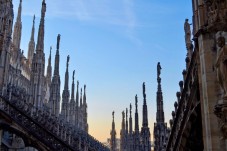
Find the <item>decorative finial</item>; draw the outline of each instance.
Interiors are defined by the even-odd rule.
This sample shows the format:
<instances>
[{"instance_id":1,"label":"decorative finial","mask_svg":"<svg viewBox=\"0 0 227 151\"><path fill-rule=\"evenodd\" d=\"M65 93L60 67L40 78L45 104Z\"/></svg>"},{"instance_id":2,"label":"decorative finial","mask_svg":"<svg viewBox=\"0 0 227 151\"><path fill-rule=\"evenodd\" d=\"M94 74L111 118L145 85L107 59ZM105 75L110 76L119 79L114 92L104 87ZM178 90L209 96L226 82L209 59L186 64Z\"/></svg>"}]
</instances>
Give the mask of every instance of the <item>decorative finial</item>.
<instances>
[{"instance_id":1,"label":"decorative finial","mask_svg":"<svg viewBox=\"0 0 227 151\"><path fill-rule=\"evenodd\" d=\"M126 108L126 119L128 116L128 108Z\"/></svg>"},{"instance_id":2,"label":"decorative finial","mask_svg":"<svg viewBox=\"0 0 227 151\"><path fill-rule=\"evenodd\" d=\"M77 81L77 90L79 86L79 81Z\"/></svg>"},{"instance_id":3,"label":"decorative finial","mask_svg":"<svg viewBox=\"0 0 227 151\"><path fill-rule=\"evenodd\" d=\"M57 50L59 50L60 40L60 36L62 35L58 34L57 39Z\"/></svg>"},{"instance_id":4,"label":"decorative finial","mask_svg":"<svg viewBox=\"0 0 227 151\"><path fill-rule=\"evenodd\" d=\"M85 94L86 86L86 85L84 85L84 92Z\"/></svg>"},{"instance_id":5,"label":"decorative finial","mask_svg":"<svg viewBox=\"0 0 227 151\"><path fill-rule=\"evenodd\" d=\"M82 95L82 87L81 89L81 97Z\"/></svg>"}]
</instances>

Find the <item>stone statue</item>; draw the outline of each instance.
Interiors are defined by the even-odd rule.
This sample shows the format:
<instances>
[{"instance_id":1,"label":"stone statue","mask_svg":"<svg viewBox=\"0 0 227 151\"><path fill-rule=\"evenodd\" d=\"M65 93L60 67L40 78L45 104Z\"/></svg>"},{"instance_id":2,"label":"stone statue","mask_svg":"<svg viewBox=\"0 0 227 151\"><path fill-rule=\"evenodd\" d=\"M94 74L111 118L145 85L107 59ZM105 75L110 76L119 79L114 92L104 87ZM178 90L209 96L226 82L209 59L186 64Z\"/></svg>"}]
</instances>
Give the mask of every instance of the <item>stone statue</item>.
<instances>
[{"instance_id":1,"label":"stone statue","mask_svg":"<svg viewBox=\"0 0 227 151\"><path fill-rule=\"evenodd\" d=\"M57 50L59 50L60 38L60 36L62 35L58 34L57 39Z\"/></svg>"},{"instance_id":2,"label":"stone statue","mask_svg":"<svg viewBox=\"0 0 227 151\"><path fill-rule=\"evenodd\" d=\"M115 114L114 110L112 113L113 118L114 120L114 112Z\"/></svg>"},{"instance_id":3,"label":"stone statue","mask_svg":"<svg viewBox=\"0 0 227 151\"><path fill-rule=\"evenodd\" d=\"M191 32L190 25L192 25L188 23L188 19L185 19L184 27L185 35L185 40L186 44L190 44L191 42Z\"/></svg>"},{"instance_id":4,"label":"stone statue","mask_svg":"<svg viewBox=\"0 0 227 151\"><path fill-rule=\"evenodd\" d=\"M224 97L222 98L227 99L227 45L225 43L225 38L221 36L217 39L218 48L219 47L220 47L217 57L216 65L217 71L217 78L220 85L224 92Z\"/></svg>"},{"instance_id":5,"label":"stone statue","mask_svg":"<svg viewBox=\"0 0 227 151\"><path fill-rule=\"evenodd\" d=\"M143 94L145 94L145 82L143 82Z\"/></svg>"},{"instance_id":6,"label":"stone statue","mask_svg":"<svg viewBox=\"0 0 227 151\"><path fill-rule=\"evenodd\" d=\"M130 102L130 113L131 115L132 106Z\"/></svg>"},{"instance_id":7,"label":"stone statue","mask_svg":"<svg viewBox=\"0 0 227 151\"><path fill-rule=\"evenodd\" d=\"M143 94L144 98L146 98L145 89L145 82L143 82Z\"/></svg>"},{"instance_id":8,"label":"stone statue","mask_svg":"<svg viewBox=\"0 0 227 151\"><path fill-rule=\"evenodd\" d=\"M68 54L67 59L67 69L69 64L69 60L70 58Z\"/></svg>"},{"instance_id":9,"label":"stone statue","mask_svg":"<svg viewBox=\"0 0 227 151\"><path fill-rule=\"evenodd\" d=\"M157 67L157 77L160 77L162 67L161 69L161 67L160 62L158 62Z\"/></svg>"},{"instance_id":10,"label":"stone statue","mask_svg":"<svg viewBox=\"0 0 227 151\"><path fill-rule=\"evenodd\" d=\"M75 71L74 69L73 74L73 80L74 82Z\"/></svg>"}]
</instances>

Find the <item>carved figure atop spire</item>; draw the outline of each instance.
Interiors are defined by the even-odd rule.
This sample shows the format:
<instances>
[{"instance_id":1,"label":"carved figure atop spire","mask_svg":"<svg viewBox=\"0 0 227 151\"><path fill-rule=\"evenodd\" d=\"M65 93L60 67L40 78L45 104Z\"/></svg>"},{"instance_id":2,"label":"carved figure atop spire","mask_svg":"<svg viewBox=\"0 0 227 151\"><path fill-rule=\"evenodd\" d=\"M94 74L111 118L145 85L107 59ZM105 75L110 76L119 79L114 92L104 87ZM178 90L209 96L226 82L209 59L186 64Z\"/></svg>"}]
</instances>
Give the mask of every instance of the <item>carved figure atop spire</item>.
<instances>
[{"instance_id":1,"label":"carved figure atop spire","mask_svg":"<svg viewBox=\"0 0 227 151\"><path fill-rule=\"evenodd\" d=\"M184 27L185 35L185 40L186 44L191 44L191 32L190 25L192 25L188 23L188 19L185 19Z\"/></svg>"},{"instance_id":2,"label":"carved figure atop spire","mask_svg":"<svg viewBox=\"0 0 227 151\"><path fill-rule=\"evenodd\" d=\"M74 101L74 86L75 86L74 82L75 70L73 71L72 82L72 87L71 96L71 100Z\"/></svg>"},{"instance_id":3,"label":"carved figure atop spire","mask_svg":"<svg viewBox=\"0 0 227 151\"><path fill-rule=\"evenodd\" d=\"M158 62L157 67L157 76L159 79L161 72L161 68L162 70L160 63L161 62Z\"/></svg>"},{"instance_id":4,"label":"carved figure atop spire","mask_svg":"<svg viewBox=\"0 0 227 151\"><path fill-rule=\"evenodd\" d=\"M59 50L60 40L61 35L59 34L58 33L57 40L57 50Z\"/></svg>"},{"instance_id":5,"label":"carved figure atop spire","mask_svg":"<svg viewBox=\"0 0 227 151\"><path fill-rule=\"evenodd\" d=\"M116 132L115 128L114 115L115 112L113 110L112 115L113 119L112 124L112 129L110 133L111 137L110 142L110 147L111 151L116 151Z\"/></svg>"},{"instance_id":6,"label":"carved figure atop spire","mask_svg":"<svg viewBox=\"0 0 227 151\"><path fill-rule=\"evenodd\" d=\"M145 86L145 82L143 82L143 93L144 101L146 99Z\"/></svg>"},{"instance_id":7,"label":"carved figure atop spire","mask_svg":"<svg viewBox=\"0 0 227 151\"><path fill-rule=\"evenodd\" d=\"M80 106L81 108L83 104L82 101L82 89L81 87L80 98Z\"/></svg>"},{"instance_id":8,"label":"carved figure atop spire","mask_svg":"<svg viewBox=\"0 0 227 151\"><path fill-rule=\"evenodd\" d=\"M66 65L68 70L70 56L68 54L67 59L67 64Z\"/></svg>"},{"instance_id":9,"label":"carved figure atop spire","mask_svg":"<svg viewBox=\"0 0 227 151\"><path fill-rule=\"evenodd\" d=\"M138 98L136 94L135 99L135 132L138 133L139 133L139 125L138 112Z\"/></svg>"},{"instance_id":10,"label":"carved figure atop spire","mask_svg":"<svg viewBox=\"0 0 227 151\"><path fill-rule=\"evenodd\" d=\"M44 18L45 16L46 9L46 5L45 0L43 0L42 5L41 17Z\"/></svg>"},{"instance_id":11,"label":"carved figure atop spire","mask_svg":"<svg viewBox=\"0 0 227 151\"><path fill-rule=\"evenodd\" d=\"M114 122L114 112L115 114L114 110L112 113L113 120Z\"/></svg>"},{"instance_id":12,"label":"carved figure atop spire","mask_svg":"<svg viewBox=\"0 0 227 151\"><path fill-rule=\"evenodd\" d=\"M59 75L59 63L60 59L59 54L59 48L60 38L60 34L58 34L57 39L57 47L55 59L55 66L54 71L54 75Z\"/></svg>"},{"instance_id":13,"label":"carved figure atop spire","mask_svg":"<svg viewBox=\"0 0 227 151\"><path fill-rule=\"evenodd\" d=\"M73 72L73 76L72 77L74 83L75 71L75 69Z\"/></svg>"}]
</instances>

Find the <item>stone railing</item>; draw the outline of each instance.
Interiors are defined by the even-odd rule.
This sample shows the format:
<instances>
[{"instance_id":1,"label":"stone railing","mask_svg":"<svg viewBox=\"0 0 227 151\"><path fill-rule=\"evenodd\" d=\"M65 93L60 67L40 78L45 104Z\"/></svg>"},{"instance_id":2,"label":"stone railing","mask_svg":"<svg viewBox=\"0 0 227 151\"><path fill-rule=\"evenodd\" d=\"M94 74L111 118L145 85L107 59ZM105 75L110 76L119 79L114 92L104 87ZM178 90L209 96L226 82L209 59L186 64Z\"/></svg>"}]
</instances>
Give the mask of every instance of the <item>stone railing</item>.
<instances>
[{"instance_id":1,"label":"stone railing","mask_svg":"<svg viewBox=\"0 0 227 151\"><path fill-rule=\"evenodd\" d=\"M198 89L198 70L196 58L197 56L197 51L194 51L194 52L191 59L187 64L187 68L183 72L184 77L184 81L180 81L179 84L180 88L180 92L177 92L177 97L178 101L174 104L175 109L172 113L173 118L174 119L170 120L171 131L166 149L166 151L173 151L178 150L181 143L182 135L184 130L185 124L187 124L188 117L189 117L194 107L196 107L199 103L197 99L196 100L196 96Z\"/></svg>"},{"instance_id":2,"label":"stone railing","mask_svg":"<svg viewBox=\"0 0 227 151\"><path fill-rule=\"evenodd\" d=\"M53 116L49 112L37 109L31 104L29 104L24 101L14 99L10 100L1 96L0 99L0 110L8 116L19 125L26 131L27 131L41 142L47 146L47 148L51 148L51 150L73 150L77 151L81 150L96 151L108 151L109 149L90 135L86 132L71 126L65 123L57 117Z\"/></svg>"}]
</instances>

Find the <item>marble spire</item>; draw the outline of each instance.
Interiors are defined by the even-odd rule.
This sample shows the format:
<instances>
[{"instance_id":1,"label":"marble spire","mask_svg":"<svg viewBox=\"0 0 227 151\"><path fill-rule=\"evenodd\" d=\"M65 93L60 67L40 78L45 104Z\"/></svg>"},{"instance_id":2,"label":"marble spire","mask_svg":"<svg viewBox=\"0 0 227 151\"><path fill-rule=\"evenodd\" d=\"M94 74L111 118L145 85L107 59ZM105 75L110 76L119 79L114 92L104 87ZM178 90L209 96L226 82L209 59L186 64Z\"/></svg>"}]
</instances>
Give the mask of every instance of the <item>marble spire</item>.
<instances>
[{"instance_id":1,"label":"marble spire","mask_svg":"<svg viewBox=\"0 0 227 151\"><path fill-rule=\"evenodd\" d=\"M160 123L164 123L164 117L163 102L163 98L161 86L161 76L160 78L161 71L161 67L160 62L158 62L157 67L157 79L158 85L156 99L157 103L157 107L156 120L157 124L158 122Z\"/></svg>"},{"instance_id":2,"label":"marble spire","mask_svg":"<svg viewBox=\"0 0 227 151\"><path fill-rule=\"evenodd\" d=\"M68 54L67 58L66 67L65 77L65 81L64 88L62 96L62 109L61 116L68 121L69 121L69 97L70 97L69 94L70 96L69 87L69 71L68 73L69 60L70 58Z\"/></svg>"},{"instance_id":3,"label":"marble spire","mask_svg":"<svg viewBox=\"0 0 227 151\"><path fill-rule=\"evenodd\" d=\"M56 52L55 59L54 74L52 79L50 91L50 99L49 104L50 102L50 107L51 113L55 115L55 116L59 116L60 106L60 84L61 84L59 72L59 60L60 62L59 57L60 59L59 52L60 35L61 34L58 34L57 39L57 48Z\"/></svg>"},{"instance_id":4,"label":"marble spire","mask_svg":"<svg viewBox=\"0 0 227 151\"><path fill-rule=\"evenodd\" d=\"M116 144L117 146L116 141L116 132L115 128L114 115L114 110L112 113L113 119L112 124L112 128L110 134L111 137L110 142L110 147L111 151L116 151Z\"/></svg>"},{"instance_id":5,"label":"marble spire","mask_svg":"<svg viewBox=\"0 0 227 151\"><path fill-rule=\"evenodd\" d=\"M22 7L22 0L20 0L20 3L19 4L17 18L14 26L13 39L13 43L15 50L19 50L20 48L21 39L22 27L21 17Z\"/></svg>"},{"instance_id":6,"label":"marble spire","mask_svg":"<svg viewBox=\"0 0 227 151\"><path fill-rule=\"evenodd\" d=\"M34 53L35 47L34 35L35 33L35 14L33 17L33 23L32 28L31 35L28 47L28 55L27 56L30 69L31 67L32 61Z\"/></svg>"},{"instance_id":7,"label":"marble spire","mask_svg":"<svg viewBox=\"0 0 227 151\"><path fill-rule=\"evenodd\" d=\"M38 35L36 48L36 52L40 52L39 51L43 52L44 50L44 25L45 21L46 5L45 0L43 0L42 5L41 13L41 17L39 26Z\"/></svg>"}]
</instances>

